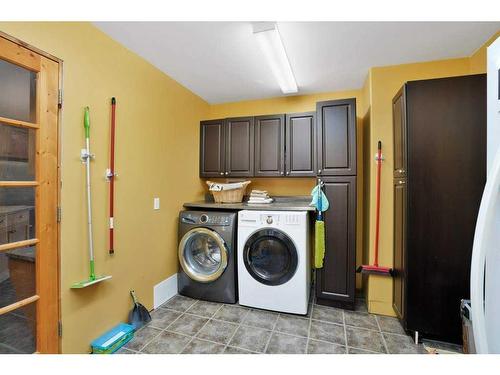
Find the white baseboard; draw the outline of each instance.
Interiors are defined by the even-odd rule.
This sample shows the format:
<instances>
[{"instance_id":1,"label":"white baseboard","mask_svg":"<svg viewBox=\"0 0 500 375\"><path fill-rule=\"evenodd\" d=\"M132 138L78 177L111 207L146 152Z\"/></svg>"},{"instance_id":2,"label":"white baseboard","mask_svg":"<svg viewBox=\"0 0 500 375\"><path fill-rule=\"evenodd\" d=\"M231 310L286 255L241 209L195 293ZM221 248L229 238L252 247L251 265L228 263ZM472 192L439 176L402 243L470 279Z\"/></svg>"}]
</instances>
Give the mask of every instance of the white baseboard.
<instances>
[{"instance_id":1,"label":"white baseboard","mask_svg":"<svg viewBox=\"0 0 500 375\"><path fill-rule=\"evenodd\" d=\"M173 275L154 286L154 310L160 306L171 298L176 295L178 290L177 283L177 274Z\"/></svg>"}]
</instances>

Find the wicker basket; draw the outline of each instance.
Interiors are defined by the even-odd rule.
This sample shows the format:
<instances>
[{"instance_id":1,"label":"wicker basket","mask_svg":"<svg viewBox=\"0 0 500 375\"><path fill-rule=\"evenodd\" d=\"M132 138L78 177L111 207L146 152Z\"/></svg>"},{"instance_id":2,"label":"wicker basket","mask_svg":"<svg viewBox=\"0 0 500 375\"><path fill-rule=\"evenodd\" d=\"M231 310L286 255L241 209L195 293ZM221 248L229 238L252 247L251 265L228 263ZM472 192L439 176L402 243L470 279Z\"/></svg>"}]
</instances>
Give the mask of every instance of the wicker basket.
<instances>
[{"instance_id":1,"label":"wicker basket","mask_svg":"<svg viewBox=\"0 0 500 375\"><path fill-rule=\"evenodd\" d=\"M242 187L240 188L229 190L214 191L210 191L212 194L216 203L239 203L243 201L243 197L246 191L246 187L252 182L250 181L244 181ZM206 181L207 185L210 185L214 182Z\"/></svg>"}]
</instances>

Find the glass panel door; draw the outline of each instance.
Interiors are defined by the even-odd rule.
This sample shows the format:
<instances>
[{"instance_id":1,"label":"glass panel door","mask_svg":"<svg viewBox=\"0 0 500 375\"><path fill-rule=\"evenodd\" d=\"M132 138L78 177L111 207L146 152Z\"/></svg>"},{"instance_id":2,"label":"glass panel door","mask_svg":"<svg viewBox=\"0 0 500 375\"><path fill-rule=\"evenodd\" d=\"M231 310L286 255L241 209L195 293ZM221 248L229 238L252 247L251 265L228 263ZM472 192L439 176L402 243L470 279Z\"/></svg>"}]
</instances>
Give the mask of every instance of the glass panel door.
<instances>
[{"instance_id":1,"label":"glass panel door","mask_svg":"<svg viewBox=\"0 0 500 375\"><path fill-rule=\"evenodd\" d=\"M0 35L0 257L0 353L31 353L35 352L52 353L60 351L57 333L58 311L58 231L56 215L58 196L57 112L58 108L57 97L59 64Z\"/></svg>"}]
</instances>

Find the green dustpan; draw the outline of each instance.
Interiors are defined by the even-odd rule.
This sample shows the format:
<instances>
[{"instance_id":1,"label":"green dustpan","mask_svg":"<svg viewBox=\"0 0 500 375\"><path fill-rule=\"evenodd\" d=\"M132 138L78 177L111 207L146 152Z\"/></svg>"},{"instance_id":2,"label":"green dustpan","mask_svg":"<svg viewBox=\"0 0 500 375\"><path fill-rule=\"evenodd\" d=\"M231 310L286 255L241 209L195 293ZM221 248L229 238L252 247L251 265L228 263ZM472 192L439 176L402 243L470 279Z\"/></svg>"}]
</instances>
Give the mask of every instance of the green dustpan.
<instances>
[{"instance_id":1,"label":"green dustpan","mask_svg":"<svg viewBox=\"0 0 500 375\"><path fill-rule=\"evenodd\" d=\"M90 259L90 274L88 279L83 281L73 283L71 287L73 289L78 289L93 285L102 281L110 279L113 276L95 276L95 266L93 246L92 221L90 173L90 160L92 156L90 152L90 124L89 107L86 107L84 114L84 124L85 134L86 148L81 150L81 160L86 166L86 178L87 200L88 228L89 257Z\"/></svg>"}]
</instances>

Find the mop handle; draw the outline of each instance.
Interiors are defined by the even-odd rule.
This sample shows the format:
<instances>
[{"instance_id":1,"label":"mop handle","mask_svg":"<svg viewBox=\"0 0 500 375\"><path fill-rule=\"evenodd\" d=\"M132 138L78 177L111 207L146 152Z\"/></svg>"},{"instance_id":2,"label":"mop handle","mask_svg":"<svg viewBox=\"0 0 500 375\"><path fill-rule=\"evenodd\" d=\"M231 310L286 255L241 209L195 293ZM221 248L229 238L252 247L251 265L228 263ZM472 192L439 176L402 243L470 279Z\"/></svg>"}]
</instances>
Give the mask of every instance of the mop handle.
<instances>
[{"instance_id":1,"label":"mop handle","mask_svg":"<svg viewBox=\"0 0 500 375\"><path fill-rule=\"evenodd\" d=\"M86 168L86 179L87 201L88 237L89 247L90 269L90 279L95 280L94 256L93 243L92 220L91 196L90 173L90 160L91 156L90 151L90 120L89 107L85 107L84 116L85 142L86 140L86 156L85 160Z\"/></svg>"}]
</instances>

